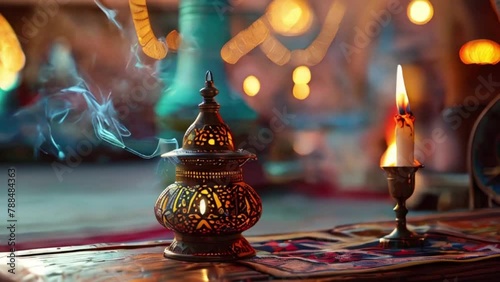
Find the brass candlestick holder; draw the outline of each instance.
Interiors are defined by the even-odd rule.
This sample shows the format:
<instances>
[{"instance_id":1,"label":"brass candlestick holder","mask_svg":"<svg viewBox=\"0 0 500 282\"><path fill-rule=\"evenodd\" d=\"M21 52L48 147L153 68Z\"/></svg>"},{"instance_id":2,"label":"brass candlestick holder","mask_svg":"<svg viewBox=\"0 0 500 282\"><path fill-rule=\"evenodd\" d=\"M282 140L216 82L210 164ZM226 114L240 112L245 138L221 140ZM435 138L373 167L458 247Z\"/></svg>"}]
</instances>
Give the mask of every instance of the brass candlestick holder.
<instances>
[{"instance_id":1,"label":"brass candlestick holder","mask_svg":"<svg viewBox=\"0 0 500 282\"><path fill-rule=\"evenodd\" d=\"M262 204L260 198L253 188L243 181L242 165L257 156L245 150L235 150L232 133L219 114L220 105L213 99L219 92L214 86L211 72L207 72L205 86L200 91L204 101L199 105L199 114L184 135L182 148L167 153L161 156L176 161L176 181L165 189L159 197L155 205L155 214L159 223L175 232L175 239L165 250L164 255L169 258L191 261L230 261L255 256L255 251L241 233L256 224L262 214Z\"/></svg>"},{"instance_id":2,"label":"brass candlestick holder","mask_svg":"<svg viewBox=\"0 0 500 282\"><path fill-rule=\"evenodd\" d=\"M418 169L423 167L423 165L418 165L416 166L386 166L382 167L386 173L387 177L389 192L392 198L394 198L397 202L394 210L396 214L396 220L397 224L395 229L389 234L379 239L380 246L384 248L409 248L423 246L424 237L420 236L414 232L408 230L406 223L406 217L408 210L406 207L406 201L413 194L415 186L415 174Z\"/></svg>"}]
</instances>

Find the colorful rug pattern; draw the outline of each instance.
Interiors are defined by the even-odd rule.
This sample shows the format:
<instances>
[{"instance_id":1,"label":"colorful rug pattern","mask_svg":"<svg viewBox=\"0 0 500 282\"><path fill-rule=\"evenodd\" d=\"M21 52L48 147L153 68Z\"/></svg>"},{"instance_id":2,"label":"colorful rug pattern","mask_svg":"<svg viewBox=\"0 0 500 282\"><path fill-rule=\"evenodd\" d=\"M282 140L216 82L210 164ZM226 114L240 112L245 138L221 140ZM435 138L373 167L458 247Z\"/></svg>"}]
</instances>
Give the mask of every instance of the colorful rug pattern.
<instances>
[{"instance_id":1,"label":"colorful rug pattern","mask_svg":"<svg viewBox=\"0 0 500 282\"><path fill-rule=\"evenodd\" d=\"M462 262L486 259L500 256L500 209L462 213L457 213L445 216L428 217L420 219L416 218L409 221L409 228L426 237L423 247L407 249L384 249L379 246L378 239L391 232L395 225L395 222L388 222L347 225L324 231L286 235L266 236L252 239L252 244L257 251L257 256L243 263L251 266L260 271L279 277L310 277L343 274L351 274L391 270L415 265L439 262Z\"/></svg>"}]
</instances>

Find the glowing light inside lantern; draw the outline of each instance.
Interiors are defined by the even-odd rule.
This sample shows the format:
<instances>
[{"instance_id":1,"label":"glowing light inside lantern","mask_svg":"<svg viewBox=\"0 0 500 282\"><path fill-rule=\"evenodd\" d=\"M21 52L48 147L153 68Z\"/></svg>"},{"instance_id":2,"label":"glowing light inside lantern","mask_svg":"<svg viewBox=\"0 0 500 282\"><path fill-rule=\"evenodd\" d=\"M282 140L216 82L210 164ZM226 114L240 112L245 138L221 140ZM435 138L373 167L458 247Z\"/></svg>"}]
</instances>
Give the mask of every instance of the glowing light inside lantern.
<instances>
[{"instance_id":1,"label":"glowing light inside lantern","mask_svg":"<svg viewBox=\"0 0 500 282\"><path fill-rule=\"evenodd\" d=\"M409 3L407 10L407 14L410 21L415 24L419 25L423 25L427 23L432 19L434 12L434 10L432 4L427 0L414 0Z\"/></svg>"},{"instance_id":2,"label":"glowing light inside lantern","mask_svg":"<svg viewBox=\"0 0 500 282\"><path fill-rule=\"evenodd\" d=\"M296 84L307 84L310 82L311 78L311 74L310 69L306 66L300 66L294 69L292 76L293 82Z\"/></svg>"},{"instance_id":3,"label":"glowing light inside lantern","mask_svg":"<svg viewBox=\"0 0 500 282\"><path fill-rule=\"evenodd\" d=\"M251 75L247 77L246 77L243 82L243 89L246 95L247 94L249 96L253 96L257 95L260 90L260 82L258 78L252 75Z\"/></svg>"},{"instance_id":4,"label":"glowing light inside lantern","mask_svg":"<svg viewBox=\"0 0 500 282\"><path fill-rule=\"evenodd\" d=\"M205 214L206 210L206 204L205 199L201 199L199 206L200 212L203 216Z\"/></svg>"},{"instance_id":5,"label":"glowing light inside lantern","mask_svg":"<svg viewBox=\"0 0 500 282\"><path fill-rule=\"evenodd\" d=\"M405 85L402 71L402 67L398 65L397 70L397 74L396 95L396 102L399 114L411 113L410 107Z\"/></svg>"},{"instance_id":6,"label":"glowing light inside lantern","mask_svg":"<svg viewBox=\"0 0 500 282\"><path fill-rule=\"evenodd\" d=\"M308 85L306 84L295 84L293 88L293 95L295 98L299 100L303 100L307 98L308 97L310 93L310 89Z\"/></svg>"},{"instance_id":7,"label":"glowing light inside lantern","mask_svg":"<svg viewBox=\"0 0 500 282\"><path fill-rule=\"evenodd\" d=\"M267 17L269 22L274 31L286 36L295 36L300 35L307 31L311 26L313 17L311 9L307 1L305 0L275 0L268 6Z\"/></svg>"},{"instance_id":8,"label":"glowing light inside lantern","mask_svg":"<svg viewBox=\"0 0 500 282\"><path fill-rule=\"evenodd\" d=\"M478 40L473 40L466 43L460 48L459 54L461 61L465 64L478 64L482 65L486 64L490 64L494 65L500 62L500 45L493 41L485 39L476 39Z\"/></svg>"}]
</instances>

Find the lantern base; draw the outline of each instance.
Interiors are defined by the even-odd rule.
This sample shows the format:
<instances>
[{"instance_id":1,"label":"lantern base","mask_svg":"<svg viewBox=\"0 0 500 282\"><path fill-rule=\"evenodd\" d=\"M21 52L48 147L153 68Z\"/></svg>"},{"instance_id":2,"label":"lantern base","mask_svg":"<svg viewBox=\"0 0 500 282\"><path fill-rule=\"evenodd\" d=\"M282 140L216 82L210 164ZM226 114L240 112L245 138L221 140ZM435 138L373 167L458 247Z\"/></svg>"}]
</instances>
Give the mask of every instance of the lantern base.
<instances>
[{"instance_id":1,"label":"lantern base","mask_svg":"<svg viewBox=\"0 0 500 282\"><path fill-rule=\"evenodd\" d=\"M247 240L240 234L205 236L187 236L179 233L175 233L175 238L171 244L164 250L164 257L183 261L202 262L220 262L233 261L248 258L255 256L255 251Z\"/></svg>"}]
</instances>

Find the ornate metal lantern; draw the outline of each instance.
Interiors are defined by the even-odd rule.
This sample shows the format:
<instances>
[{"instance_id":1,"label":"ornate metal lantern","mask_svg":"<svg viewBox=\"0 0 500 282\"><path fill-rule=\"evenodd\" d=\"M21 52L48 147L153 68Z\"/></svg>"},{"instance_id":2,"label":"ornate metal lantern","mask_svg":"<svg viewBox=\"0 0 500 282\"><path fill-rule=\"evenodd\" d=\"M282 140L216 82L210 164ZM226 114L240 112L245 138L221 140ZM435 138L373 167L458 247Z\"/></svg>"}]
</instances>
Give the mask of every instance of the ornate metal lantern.
<instances>
[{"instance_id":1,"label":"ornate metal lantern","mask_svg":"<svg viewBox=\"0 0 500 282\"><path fill-rule=\"evenodd\" d=\"M165 250L165 256L170 258L193 261L225 261L245 258L255 255L255 251L241 233L256 224L262 212L262 204L260 198L253 188L243 181L241 166L249 160L256 159L255 154L242 150L235 150L232 133L219 114L220 105L213 99L219 92L214 86L212 74L209 70L206 74L205 87L200 90L203 100L199 107L199 114L184 135L182 148L167 153L161 156L176 161L176 181L162 192L155 205L155 215L160 224L174 231L175 239Z\"/></svg>"}]
</instances>

